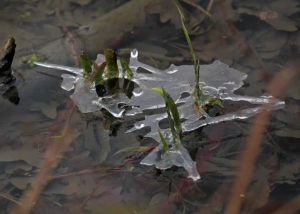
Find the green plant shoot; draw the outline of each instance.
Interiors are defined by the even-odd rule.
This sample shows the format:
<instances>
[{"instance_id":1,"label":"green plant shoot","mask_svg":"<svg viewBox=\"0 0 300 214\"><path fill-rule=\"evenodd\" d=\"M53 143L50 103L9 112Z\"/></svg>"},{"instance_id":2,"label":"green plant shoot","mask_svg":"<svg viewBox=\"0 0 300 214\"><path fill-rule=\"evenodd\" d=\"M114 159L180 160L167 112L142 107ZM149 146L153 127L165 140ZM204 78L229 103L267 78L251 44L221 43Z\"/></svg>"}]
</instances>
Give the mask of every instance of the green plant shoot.
<instances>
[{"instance_id":1,"label":"green plant shoot","mask_svg":"<svg viewBox=\"0 0 300 214\"><path fill-rule=\"evenodd\" d=\"M92 68L91 63L86 54L84 53L82 53L79 57L79 58L81 65L81 66L84 71L83 75L84 73L84 75L88 74L92 72Z\"/></svg>"},{"instance_id":2,"label":"green plant shoot","mask_svg":"<svg viewBox=\"0 0 300 214\"><path fill-rule=\"evenodd\" d=\"M197 86L199 81L199 77L200 63L198 58L197 60L192 44L191 39L190 39L188 31L184 23L184 19L185 19L184 15L180 8L176 2L174 2L176 6L179 13L182 26L183 31L187 42L190 50L190 52L192 56L194 64L195 76L195 86L197 83Z\"/></svg>"},{"instance_id":3,"label":"green plant shoot","mask_svg":"<svg viewBox=\"0 0 300 214\"><path fill-rule=\"evenodd\" d=\"M108 79L117 78L119 77L119 71L117 63L117 57L115 51L111 49L108 48L104 50L104 54L106 59L106 71L105 75Z\"/></svg>"},{"instance_id":4,"label":"green plant shoot","mask_svg":"<svg viewBox=\"0 0 300 214\"><path fill-rule=\"evenodd\" d=\"M94 80L95 84L95 86L103 84L104 80L103 78L103 74L106 66L106 62L103 62L100 66L96 65L98 64L94 62L93 65L93 72L95 72Z\"/></svg>"},{"instance_id":5,"label":"green plant shoot","mask_svg":"<svg viewBox=\"0 0 300 214\"><path fill-rule=\"evenodd\" d=\"M29 58L25 56L22 57L22 62L28 64L31 68L35 66L34 62L36 62L40 61L40 58L39 58L34 50L30 50L32 51L32 54L30 58Z\"/></svg>"},{"instance_id":6,"label":"green plant shoot","mask_svg":"<svg viewBox=\"0 0 300 214\"><path fill-rule=\"evenodd\" d=\"M177 140L179 143L181 142L182 128L181 124L178 110L176 105L174 101L170 95L162 88L151 88L161 94L166 104L166 108L168 116L168 120L169 126L171 130L172 134Z\"/></svg>"},{"instance_id":7,"label":"green plant shoot","mask_svg":"<svg viewBox=\"0 0 300 214\"><path fill-rule=\"evenodd\" d=\"M166 141L161 132L160 129L158 131L161 141L166 152L169 152L169 147L167 143L166 142Z\"/></svg>"},{"instance_id":8,"label":"green plant shoot","mask_svg":"<svg viewBox=\"0 0 300 214\"><path fill-rule=\"evenodd\" d=\"M130 81L133 77L133 73L128 64L123 58L119 57L118 58L121 64L123 70L126 71L127 77Z\"/></svg>"},{"instance_id":9,"label":"green plant shoot","mask_svg":"<svg viewBox=\"0 0 300 214\"><path fill-rule=\"evenodd\" d=\"M116 78L119 78L119 70L117 62L117 59L119 59L121 65L123 70L122 72L127 74L126 75L127 79L131 80L133 77L133 73L128 64L123 58L117 56L114 50L108 48L104 50L104 54L106 59L107 60L100 65L99 65L95 62L91 62L88 58L86 54L82 53L79 57L81 63L81 67L84 69L83 74L87 80L92 82L93 81L95 82L95 86L102 85L104 82L104 75L108 80ZM124 78L124 73L123 76Z\"/></svg>"},{"instance_id":10,"label":"green plant shoot","mask_svg":"<svg viewBox=\"0 0 300 214\"><path fill-rule=\"evenodd\" d=\"M205 107L206 104L214 105L223 108L223 105L219 97L214 98L210 96L204 96L199 86L200 70L200 61L196 57L188 31L184 23L184 15L180 8L176 2L175 0L174 1L174 3L177 8L178 12L179 13L183 31L190 50L190 52L192 56L194 64L195 76L195 81L193 90L192 95L194 99L194 106L197 111L201 108Z\"/></svg>"}]
</instances>

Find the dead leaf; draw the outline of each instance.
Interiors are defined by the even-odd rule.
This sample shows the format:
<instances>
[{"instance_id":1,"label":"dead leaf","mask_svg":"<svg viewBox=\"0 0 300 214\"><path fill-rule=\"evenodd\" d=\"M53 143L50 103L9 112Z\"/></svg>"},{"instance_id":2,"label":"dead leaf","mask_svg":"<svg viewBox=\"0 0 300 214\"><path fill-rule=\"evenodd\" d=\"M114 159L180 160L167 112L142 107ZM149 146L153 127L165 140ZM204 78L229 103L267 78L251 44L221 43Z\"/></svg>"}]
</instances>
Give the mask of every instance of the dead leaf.
<instances>
[{"instance_id":1,"label":"dead leaf","mask_svg":"<svg viewBox=\"0 0 300 214\"><path fill-rule=\"evenodd\" d=\"M271 29L265 29L258 32L257 32L250 38L249 42L251 45L260 56L265 59L270 59L275 57L279 55L281 49L287 42L288 37L286 33L282 32L277 32Z\"/></svg>"},{"instance_id":2,"label":"dead leaf","mask_svg":"<svg viewBox=\"0 0 300 214\"><path fill-rule=\"evenodd\" d=\"M271 25L272 26L276 29L278 30L290 32L293 32L297 31L297 23L291 19L285 16L281 15L279 15L278 18L274 19L265 19L264 21Z\"/></svg>"},{"instance_id":3,"label":"dead leaf","mask_svg":"<svg viewBox=\"0 0 300 214\"><path fill-rule=\"evenodd\" d=\"M85 149L89 150L93 159L100 163L104 162L108 156L111 150L110 141L109 131L104 129L103 124L97 122L95 123L91 122L88 126L84 132L84 145Z\"/></svg>"},{"instance_id":4,"label":"dead leaf","mask_svg":"<svg viewBox=\"0 0 300 214\"><path fill-rule=\"evenodd\" d=\"M67 195L69 196L74 194L79 197L87 196L95 185L97 184L97 180L92 177L88 176L70 176L72 177L67 177L62 180L54 180L48 184L44 191L45 194L60 194Z\"/></svg>"},{"instance_id":5,"label":"dead leaf","mask_svg":"<svg viewBox=\"0 0 300 214\"><path fill-rule=\"evenodd\" d=\"M294 130L296 129L287 128L283 128L279 130L274 131L276 132L274 133L278 136L283 137L291 137L300 139L300 130L298 129Z\"/></svg>"},{"instance_id":6,"label":"dead leaf","mask_svg":"<svg viewBox=\"0 0 300 214\"><path fill-rule=\"evenodd\" d=\"M294 14L300 11L299 5L299 1L295 0L283 0L285 1L279 0L273 0L275 1L270 1L270 7L275 11L280 11L281 14L287 16L293 15Z\"/></svg>"},{"instance_id":7,"label":"dead leaf","mask_svg":"<svg viewBox=\"0 0 300 214\"><path fill-rule=\"evenodd\" d=\"M9 175L14 174L17 170L28 171L32 170L33 167L24 161L16 161L14 162L6 162L5 165L5 173Z\"/></svg>"},{"instance_id":8,"label":"dead leaf","mask_svg":"<svg viewBox=\"0 0 300 214\"><path fill-rule=\"evenodd\" d=\"M262 20L271 19L275 19L279 17L279 14L275 11L263 11L259 13L259 18Z\"/></svg>"},{"instance_id":9,"label":"dead leaf","mask_svg":"<svg viewBox=\"0 0 300 214\"><path fill-rule=\"evenodd\" d=\"M160 16L160 20L162 23L166 23L167 21L171 21L177 29L179 29L181 28L181 24L179 16L178 11L175 5L172 1L161 1L163 2L154 3L148 6L146 12L150 14L159 14Z\"/></svg>"},{"instance_id":10,"label":"dead leaf","mask_svg":"<svg viewBox=\"0 0 300 214\"><path fill-rule=\"evenodd\" d=\"M282 15L276 11L267 11L269 10L263 11L259 8L252 9L250 8L245 8L241 7L236 10L239 14L243 14L252 15L257 17L269 24L277 30L285 31L289 32L293 32L297 31L297 23L291 19L283 15ZM271 18L268 18L267 15L268 13Z\"/></svg>"},{"instance_id":11,"label":"dead leaf","mask_svg":"<svg viewBox=\"0 0 300 214\"><path fill-rule=\"evenodd\" d=\"M300 121L300 117L299 113L293 113L287 111L287 110L283 110L278 112L275 114L276 119L278 119L280 121L285 123L289 128L293 128L295 129L299 128Z\"/></svg>"},{"instance_id":12,"label":"dead leaf","mask_svg":"<svg viewBox=\"0 0 300 214\"><path fill-rule=\"evenodd\" d=\"M34 179L34 177L27 177L23 176L25 177L15 177L9 178L9 182L17 188L21 190L26 190L29 186L30 185L31 185Z\"/></svg>"},{"instance_id":13,"label":"dead leaf","mask_svg":"<svg viewBox=\"0 0 300 214\"><path fill-rule=\"evenodd\" d=\"M59 103L56 102L52 100L48 103L36 103L32 104L31 109L31 111L40 111L43 115L47 117L47 118L54 119L57 117L57 108L59 104Z\"/></svg>"},{"instance_id":14,"label":"dead leaf","mask_svg":"<svg viewBox=\"0 0 300 214\"><path fill-rule=\"evenodd\" d=\"M34 166L38 167L42 158L42 153L38 151L32 143L28 142L29 143L24 143L20 146L19 147L13 148L9 146L2 147L0 151L0 162L7 162L16 161L21 160L19 161L24 161L32 166Z\"/></svg>"},{"instance_id":15,"label":"dead leaf","mask_svg":"<svg viewBox=\"0 0 300 214\"><path fill-rule=\"evenodd\" d=\"M291 80L284 90L283 94L287 97L291 97L297 100L300 100L300 92L299 94L300 89L299 84L300 80L300 76L298 73L298 76L294 76L296 77L292 79L294 80ZM300 42L300 39L299 40Z\"/></svg>"},{"instance_id":16,"label":"dead leaf","mask_svg":"<svg viewBox=\"0 0 300 214\"><path fill-rule=\"evenodd\" d=\"M296 158L294 158L286 162L283 162L279 163L279 167L273 175L272 178L275 182L280 184L284 184L284 183L292 185L296 184L297 179L299 179L300 177L300 161L298 157Z\"/></svg>"}]
</instances>

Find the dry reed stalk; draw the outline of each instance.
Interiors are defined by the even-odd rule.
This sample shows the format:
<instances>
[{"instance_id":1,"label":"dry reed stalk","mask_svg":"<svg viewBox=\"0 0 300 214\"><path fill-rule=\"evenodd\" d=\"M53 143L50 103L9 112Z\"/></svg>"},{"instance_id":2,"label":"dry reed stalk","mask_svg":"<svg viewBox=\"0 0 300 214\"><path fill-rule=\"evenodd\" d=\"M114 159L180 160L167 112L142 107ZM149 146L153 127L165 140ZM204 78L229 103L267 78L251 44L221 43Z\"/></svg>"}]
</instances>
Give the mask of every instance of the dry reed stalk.
<instances>
[{"instance_id":1,"label":"dry reed stalk","mask_svg":"<svg viewBox=\"0 0 300 214\"><path fill-rule=\"evenodd\" d=\"M26 191L23 195L20 203L24 205L13 209L11 213L14 214L30 214L35 205L38 200L41 193L45 185L49 182L50 178L50 172L54 169L58 162L61 156L64 152L69 146L74 138L79 134L75 132L70 125L70 121L75 108L75 106L72 100L68 100L65 106L65 110L58 115L57 119L53 125L52 134L46 142L46 151L43 159L40 166L40 170L33 183L32 184L32 188ZM75 49L74 39L72 34L65 25L63 20L60 14L58 9L56 9L56 15L60 22L62 26L64 31L69 38L69 42L71 46L73 54L75 65L78 66L79 64L78 56ZM63 126L61 130L60 137L52 137L57 135L57 125L59 126L61 123Z\"/></svg>"},{"instance_id":2,"label":"dry reed stalk","mask_svg":"<svg viewBox=\"0 0 300 214\"><path fill-rule=\"evenodd\" d=\"M194 7L205 14L206 16L211 17L211 13L210 15L209 10L205 10L204 8L197 4L189 0L181 0L184 2Z\"/></svg>"},{"instance_id":3,"label":"dry reed stalk","mask_svg":"<svg viewBox=\"0 0 300 214\"><path fill-rule=\"evenodd\" d=\"M72 51L73 56L74 58L75 66L78 67L79 65L79 60L78 55L75 48L75 41L73 35L68 29L65 24L60 14L60 12L58 8L56 8L56 15L59 20L60 23L62 27L65 34L69 37L69 41Z\"/></svg>"},{"instance_id":4,"label":"dry reed stalk","mask_svg":"<svg viewBox=\"0 0 300 214\"><path fill-rule=\"evenodd\" d=\"M53 138L49 137L49 139L46 143L46 151L44 155L44 159L42 161L40 166L40 170L33 183L32 184L32 188L28 190L24 193L22 197L21 202L24 206L18 207L14 209L11 213L14 214L30 214L35 205L38 200L41 193L44 187L48 182L50 178L49 173L54 169L58 162L58 161L62 154L69 146L72 141L77 134L71 129L70 125L70 121L72 114L74 110L74 104L70 99L67 103L67 107L64 113L60 114L58 118L58 122L61 122L60 119L65 118L66 120L64 125L62 129L61 136L60 138Z\"/></svg>"},{"instance_id":5,"label":"dry reed stalk","mask_svg":"<svg viewBox=\"0 0 300 214\"><path fill-rule=\"evenodd\" d=\"M215 0L210 0L206 9L209 13L213 5L214 1Z\"/></svg>"},{"instance_id":6,"label":"dry reed stalk","mask_svg":"<svg viewBox=\"0 0 300 214\"><path fill-rule=\"evenodd\" d=\"M238 214L240 210L241 206L241 194L245 194L245 192L250 181L253 170L254 170L256 157L259 153L259 148L264 129L268 122L270 114L268 110L271 104L263 105L263 110L258 114L254 118L253 124L249 132L249 135L246 141L245 149L243 151L240 156L241 162L237 176L232 189L226 210L224 214ZM294 64L280 71L274 78L271 82L268 87L268 92L275 97L278 97L280 93L291 79L299 71L299 64Z\"/></svg>"}]
</instances>

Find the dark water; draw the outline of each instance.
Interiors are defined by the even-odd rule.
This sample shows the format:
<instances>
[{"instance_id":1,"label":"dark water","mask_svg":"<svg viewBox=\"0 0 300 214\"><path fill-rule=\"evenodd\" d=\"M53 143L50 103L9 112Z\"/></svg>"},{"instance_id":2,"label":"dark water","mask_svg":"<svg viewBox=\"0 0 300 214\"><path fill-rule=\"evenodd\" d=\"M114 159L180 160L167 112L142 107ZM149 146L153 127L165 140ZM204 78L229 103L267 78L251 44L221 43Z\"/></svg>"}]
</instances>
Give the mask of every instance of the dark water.
<instances>
[{"instance_id":1,"label":"dark water","mask_svg":"<svg viewBox=\"0 0 300 214\"><path fill-rule=\"evenodd\" d=\"M14 74L17 80L13 89L1 91L0 104L0 213L9 213L18 205L3 196L20 201L23 193L37 185L35 177L45 165L43 161L52 143L66 145L63 155L55 154L59 161L49 176L66 175L62 178L53 178L48 181L44 180L45 185L31 213L218 213L223 213L240 162L239 157L252 123L252 119L227 122L205 127L188 134L183 139L184 144L197 164L202 179L195 183L188 179L184 170L176 167L165 171L158 170L151 166L142 166L138 164L145 155L139 156L116 169L125 160L155 144L154 140L141 137L147 132L124 134L125 130L132 124L132 119L118 120L103 111L92 114L82 114L75 108L69 121L67 114L70 93L60 89L60 72L31 66L22 62L23 57L31 58L34 52L42 61L71 66L76 65L72 50L72 43L62 28L62 19L74 39L73 45L77 53L85 51L92 59L107 46L115 49L127 59L131 48L138 48L142 61L162 69L168 67L170 63L178 64L192 64L191 57L182 32L178 13L172 4L164 0L147 1L101 0L40 1L36 0L5 0L0 2L0 41L2 47L10 34L16 39L17 47L13 66ZM216 58L239 70L248 74L245 84L237 93L242 95L259 96L266 92L268 83L281 70L299 60L300 40L300 4L298 0L240 1L205 1L196 0L180 2L186 16L186 21L196 53L202 63L210 63ZM300 173L299 144L299 75L295 75L279 97L287 103L285 108L271 113L270 122L264 131L259 153L247 191L241 194L242 206L240 213L270 213L299 194ZM204 8L211 2L210 18L188 2L194 2ZM70 124L66 133L63 132L65 124Z\"/></svg>"}]
</instances>

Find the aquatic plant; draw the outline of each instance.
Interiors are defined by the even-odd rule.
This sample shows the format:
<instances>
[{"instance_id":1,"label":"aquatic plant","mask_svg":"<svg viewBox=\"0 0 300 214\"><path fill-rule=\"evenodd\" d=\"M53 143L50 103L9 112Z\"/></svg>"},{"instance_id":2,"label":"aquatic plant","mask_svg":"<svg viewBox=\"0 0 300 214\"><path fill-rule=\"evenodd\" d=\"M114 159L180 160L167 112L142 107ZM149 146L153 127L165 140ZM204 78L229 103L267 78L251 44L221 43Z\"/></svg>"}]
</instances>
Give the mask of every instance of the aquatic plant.
<instances>
[{"instance_id":1,"label":"aquatic plant","mask_svg":"<svg viewBox=\"0 0 300 214\"><path fill-rule=\"evenodd\" d=\"M105 60L101 61L100 60L93 62L89 60L88 56L84 53L83 53L79 56L80 64L81 62L81 67L83 70L82 74L86 77L86 79L90 81L94 81L96 86L99 85L103 84L104 80L104 78L109 79L119 78L119 74L118 59L122 69L121 68L122 78L126 77L127 79L131 80L133 76L132 72L126 61L122 58L118 56L117 55L114 50L107 48L104 51Z\"/></svg>"},{"instance_id":2,"label":"aquatic plant","mask_svg":"<svg viewBox=\"0 0 300 214\"><path fill-rule=\"evenodd\" d=\"M194 102L194 109L199 112L203 109L205 110L207 105L217 106L222 108L224 107L221 101L218 96L213 97L208 95L204 95L199 85L200 64L200 60L196 57L188 31L185 25L184 20L185 18L183 13L178 5L175 0L174 1L174 3L177 8L179 14L183 32L184 32L185 37L193 60L194 66L195 77L194 86L192 90L192 95Z\"/></svg>"},{"instance_id":3,"label":"aquatic plant","mask_svg":"<svg viewBox=\"0 0 300 214\"><path fill-rule=\"evenodd\" d=\"M27 57L29 56L23 56L22 58L22 62L27 64L31 67L34 67L35 66L35 62L36 62L40 61L40 57L38 56L34 50L31 50L31 56Z\"/></svg>"}]
</instances>

